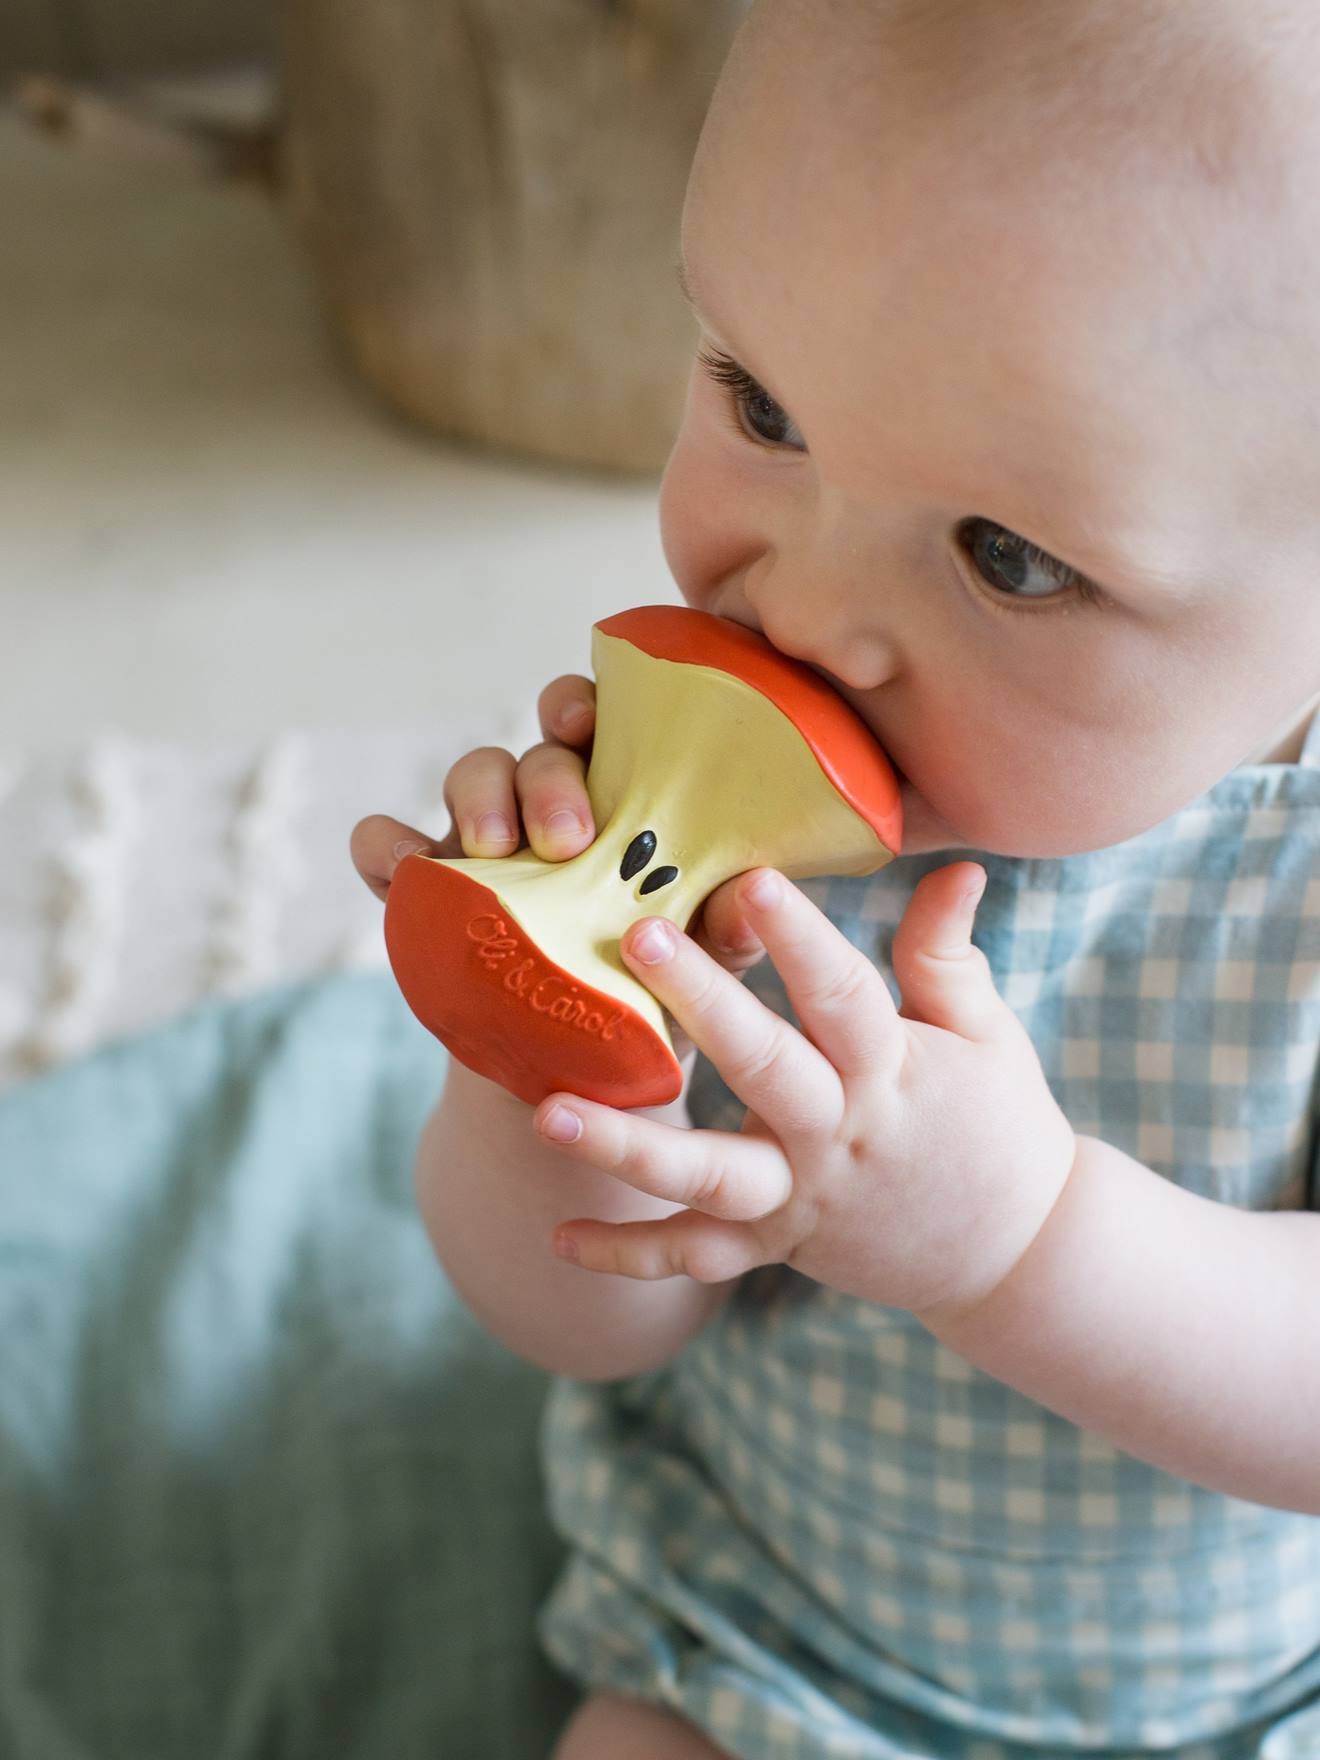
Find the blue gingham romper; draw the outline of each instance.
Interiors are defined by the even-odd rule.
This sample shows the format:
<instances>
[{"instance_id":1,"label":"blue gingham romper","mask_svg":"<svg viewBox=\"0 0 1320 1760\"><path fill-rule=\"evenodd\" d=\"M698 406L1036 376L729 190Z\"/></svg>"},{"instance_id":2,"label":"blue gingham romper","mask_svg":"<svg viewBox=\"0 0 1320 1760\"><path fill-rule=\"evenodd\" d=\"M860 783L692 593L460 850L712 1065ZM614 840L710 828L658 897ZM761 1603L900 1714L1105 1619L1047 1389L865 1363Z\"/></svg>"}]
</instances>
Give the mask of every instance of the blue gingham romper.
<instances>
[{"instance_id":1,"label":"blue gingham romper","mask_svg":"<svg viewBox=\"0 0 1320 1760\"><path fill-rule=\"evenodd\" d=\"M572 1551L541 1617L550 1658L584 1686L637 1696L673 1709L744 1760L1025 1760L1026 1756L1174 1754L1185 1760L1320 1760L1320 1520L1209 1492L1137 1460L971 1367L904 1313L841 1296L781 1267L751 1273L701 1335L661 1371L612 1384L555 1383L546 1413L542 1447L552 1515ZM1298 764L1241 767L1162 825L1109 850L1061 859L980 857L990 876L975 928L1001 993L1029 1029L1054 1092L1077 1131L1101 1137L1187 1189L1245 1209L1313 1208L1320 1027L1320 716ZM869 879L811 882L803 888L889 978L892 936L918 877L965 852L902 859ZM743 1109L703 1057L690 1099L697 1126L736 1131ZM748 979L768 1005L794 1018L768 960Z\"/></svg>"}]
</instances>

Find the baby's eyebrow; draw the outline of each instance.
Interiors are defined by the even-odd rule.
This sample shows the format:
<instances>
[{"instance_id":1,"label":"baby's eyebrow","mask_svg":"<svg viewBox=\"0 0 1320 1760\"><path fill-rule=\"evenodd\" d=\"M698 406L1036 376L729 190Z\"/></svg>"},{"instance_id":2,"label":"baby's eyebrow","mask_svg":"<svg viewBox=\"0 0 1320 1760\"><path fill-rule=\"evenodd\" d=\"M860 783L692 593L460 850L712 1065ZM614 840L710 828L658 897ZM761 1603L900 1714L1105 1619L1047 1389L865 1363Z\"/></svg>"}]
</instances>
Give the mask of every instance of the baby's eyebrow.
<instances>
[{"instance_id":1,"label":"baby's eyebrow","mask_svg":"<svg viewBox=\"0 0 1320 1760\"><path fill-rule=\"evenodd\" d=\"M714 325L706 313L701 309L688 267L681 251L675 266L678 286L683 298L697 322L707 333L713 342L722 347L727 345L722 343Z\"/></svg>"},{"instance_id":2,"label":"baby's eyebrow","mask_svg":"<svg viewBox=\"0 0 1320 1760\"><path fill-rule=\"evenodd\" d=\"M685 302L694 313L699 315L698 304L684 257L680 254L676 264L676 274L678 286Z\"/></svg>"}]
</instances>

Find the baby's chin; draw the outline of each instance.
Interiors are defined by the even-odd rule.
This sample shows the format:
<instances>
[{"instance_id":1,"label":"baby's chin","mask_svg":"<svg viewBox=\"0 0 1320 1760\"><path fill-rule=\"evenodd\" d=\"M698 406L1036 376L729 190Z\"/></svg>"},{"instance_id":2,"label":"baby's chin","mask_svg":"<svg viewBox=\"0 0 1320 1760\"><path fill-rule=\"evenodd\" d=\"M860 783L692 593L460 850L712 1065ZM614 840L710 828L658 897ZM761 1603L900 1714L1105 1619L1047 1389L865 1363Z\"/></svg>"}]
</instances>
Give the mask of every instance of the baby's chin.
<instances>
[{"instance_id":1,"label":"baby's chin","mask_svg":"<svg viewBox=\"0 0 1320 1760\"><path fill-rule=\"evenodd\" d=\"M1131 797L1106 798L1101 814L1089 791L1038 803L1021 789L1002 788L980 778L964 786L935 770L930 779L937 797L954 817L947 817L898 764L892 746L883 747L899 785L902 820L901 856L919 857L943 851L995 855L1009 859L1056 860L1111 847L1141 834L1184 803L1175 797L1163 803Z\"/></svg>"},{"instance_id":2,"label":"baby's chin","mask_svg":"<svg viewBox=\"0 0 1320 1760\"><path fill-rule=\"evenodd\" d=\"M983 812L977 825L962 828L943 817L901 771L897 771L903 815L902 856L921 856L941 851L978 853L1037 859L1071 854L1100 845L1084 841L1061 844L1057 840L1047 848L1043 840L1032 838L1020 823L989 825Z\"/></svg>"},{"instance_id":3,"label":"baby's chin","mask_svg":"<svg viewBox=\"0 0 1320 1760\"><path fill-rule=\"evenodd\" d=\"M1012 859L1057 860L1110 847L1141 834L1159 821L1158 810L1138 819L1127 818L1102 826L1091 820L1079 824L1025 825L1011 800L1004 802L1006 816L980 813L977 825L960 827L943 818L902 772L898 771L903 819L901 856L920 856L941 851L993 854Z\"/></svg>"}]
</instances>

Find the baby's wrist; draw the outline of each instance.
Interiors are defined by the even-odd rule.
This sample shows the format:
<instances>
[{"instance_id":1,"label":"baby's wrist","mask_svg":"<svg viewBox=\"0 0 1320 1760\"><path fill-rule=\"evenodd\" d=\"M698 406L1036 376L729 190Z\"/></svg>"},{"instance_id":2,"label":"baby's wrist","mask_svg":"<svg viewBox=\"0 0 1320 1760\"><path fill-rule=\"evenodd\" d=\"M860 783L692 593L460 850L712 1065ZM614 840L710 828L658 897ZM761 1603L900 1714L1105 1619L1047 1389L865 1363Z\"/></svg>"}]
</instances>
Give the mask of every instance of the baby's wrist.
<instances>
[{"instance_id":1,"label":"baby's wrist","mask_svg":"<svg viewBox=\"0 0 1320 1760\"><path fill-rule=\"evenodd\" d=\"M991 1322L994 1311L1011 1293L1030 1265L1033 1269L1042 1252L1048 1249L1051 1226L1062 1213L1064 1198L1089 1139L1079 1136L1059 1113L1063 1129L1053 1170L1047 1173L1034 1219L1025 1221L1021 1237L1007 1264L1002 1266L977 1287L961 1291L913 1312L915 1317L931 1333L957 1350L956 1337L975 1335Z\"/></svg>"}]
</instances>

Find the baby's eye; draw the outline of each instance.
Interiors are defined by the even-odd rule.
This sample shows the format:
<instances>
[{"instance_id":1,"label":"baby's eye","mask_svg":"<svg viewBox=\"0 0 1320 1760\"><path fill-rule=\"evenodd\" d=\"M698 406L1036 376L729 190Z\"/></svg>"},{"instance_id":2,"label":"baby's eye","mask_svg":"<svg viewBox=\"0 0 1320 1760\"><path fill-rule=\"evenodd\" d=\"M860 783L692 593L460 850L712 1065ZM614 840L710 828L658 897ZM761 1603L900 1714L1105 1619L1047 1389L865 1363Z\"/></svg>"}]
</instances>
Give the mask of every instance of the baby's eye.
<instances>
[{"instance_id":1,"label":"baby's eye","mask_svg":"<svg viewBox=\"0 0 1320 1760\"><path fill-rule=\"evenodd\" d=\"M961 522L955 534L983 579L1005 597L1022 599L1044 599L1073 589L1081 598L1094 599L1098 596L1092 583L1076 569L1008 529L989 520L975 516Z\"/></svg>"},{"instance_id":2,"label":"baby's eye","mask_svg":"<svg viewBox=\"0 0 1320 1760\"><path fill-rule=\"evenodd\" d=\"M702 349L697 357L712 379L727 388L729 404L738 434L766 445L784 445L796 450L805 450L805 442L792 420L783 409L741 365L725 354Z\"/></svg>"}]
</instances>

